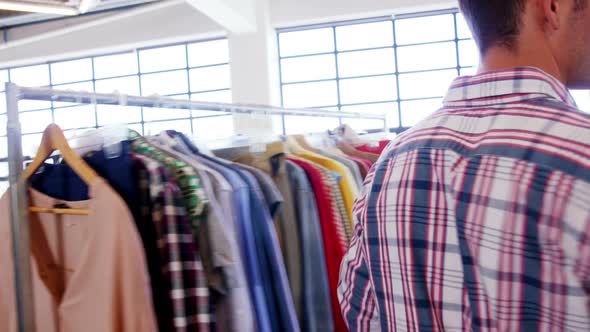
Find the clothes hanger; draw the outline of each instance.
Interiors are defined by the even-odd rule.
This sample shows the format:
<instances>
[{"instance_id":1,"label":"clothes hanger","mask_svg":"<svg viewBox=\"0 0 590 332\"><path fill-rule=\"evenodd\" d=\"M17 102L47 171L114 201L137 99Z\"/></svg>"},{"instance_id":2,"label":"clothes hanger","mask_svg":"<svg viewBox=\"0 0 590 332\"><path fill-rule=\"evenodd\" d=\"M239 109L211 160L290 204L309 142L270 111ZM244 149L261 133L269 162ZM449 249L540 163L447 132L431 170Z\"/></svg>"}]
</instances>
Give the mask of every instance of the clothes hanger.
<instances>
[{"instance_id":1,"label":"clothes hanger","mask_svg":"<svg viewBox=\"0 0 590 332\"><path fill-rule=\"evenodd\" d=\"M289 135L285 137L285 141L286 145L291 152L295 154L303 153L307 153L308 152L305 148L301 146L297 140L293 137L293 136Z\"/></svg>"},{"instance_id":2,"label":"clothes hanger","mask_svg":"<svg viewBox=\"0 0 590 332\"><path fill-rule=\"evenodd\" d=\"M107 158L110 159L116 158L120 156L122 152L122 142L128 139L128 128L120 124L114 124L95 129L90 129L79 135L74 132L74 136L69 139L70 145L78 155L84 155L92 151L103 150Z\"/></svg>"},{"instance_id":3,"label":"clothes hanger","mask_svg":"<svg viewBox=\"0 0 590 332\"><path fill-rule=\"evenodd\" d=\"M299 135L301 134L297 135L291 135L299 144L302 147L307 150L311 152L317 153L318 151L317 149L310 145L304 135Z\"/></svg>"},{"instance_id":4,"label":"clothes hanger","mask_svg":"<svg viewBox=\"0 0 590 332\"><path fill-rule=\"evenodd\" d=\"M89 187L98 177L95 171L83 161L83 160L69 145L61 129L55 124L50 124L44 131L39 149L34 159L24 171L20 181L27 182L43 164L48 157L56 150L60 152L63 159L72 169ZM50 208L30 207L28 211L36 213L46 213L70 215L88 215L90 211L86 209Z\"/></svg>"}]
</instances>

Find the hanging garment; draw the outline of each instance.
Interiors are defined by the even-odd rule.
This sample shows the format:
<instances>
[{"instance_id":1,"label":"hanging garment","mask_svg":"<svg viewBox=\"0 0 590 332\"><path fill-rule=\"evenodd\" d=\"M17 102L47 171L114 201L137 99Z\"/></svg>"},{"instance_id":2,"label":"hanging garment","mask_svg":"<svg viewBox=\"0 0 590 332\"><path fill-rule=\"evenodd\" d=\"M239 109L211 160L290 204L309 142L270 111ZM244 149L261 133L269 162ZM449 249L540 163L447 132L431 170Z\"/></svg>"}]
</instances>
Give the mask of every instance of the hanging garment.
<instances>
[{"instance_id":1,"label":"hanging garment","mask_svg":"<svg viewBox=\"0 0 590 332\"><path fill-rule=\"evenodd\" d=\"M209 201L209 207L206 221L203 222L203 229L200 233L201 247L205 247L203 255L210 258L211 262L207 272L210 288L216 291L213 303L215 310L215 331L256 332L255 315L246 280L244 267L235 242L236 237L232 214L225 214L217 199ZM207 192L208 197L214 197L213 188L219 186L219 182L211 177L209 172L201 171L199 175L203 181L204 187ZM231 209L231 200L228 205Z\"/></svg>"},{"instance_id":2,"label":"hanging garment","mask_svg":"<svg viewBox=\"0 0 590 332\"><path fill-rule=\"evenodd\" d=\"M340 163L346 167L350 172L353 176L354 180L354 184L356 185L356 190L359 191L362 186L363 178L361 174L360 170L357 164L353 161L345 157L341 156L328 152L320 151L317 153L323 156L334 160Z\"/></svg>"},{"instance_id":3,"label":"hanging garment","mask_svg":"<svg viewBox=\"0 0 590 332\"><path fill-rule=\"evenodd\" d=\"M347 154L347 158L355 162L358 166L362 176L363 180L364 182L364 180L368 174L369 171L373 164L373 163L368 160L361 158L353 156L348 156Z\"/></svg>"},{"instance_id":4,"label":"hanging garment","mask_svg":"<svg viewBox=\"0 0 590 332\"><path fill-rule=\"evenodd\" d=\"M390 142L390 140L380 140L377 145L367 144L362 145L354 147L359 151L360 151L372 153L379 155L382 153Z\"/></svg>"},{"instance_id":5,"label":"hanging garment","mask_svg":"<svg viewBox=\"0 0 590 332\"><path fill-rule=\"evenodd\" d=\"M174 177L182 193L185 200L185 205L189 214L194 234L198 234L198 229L200 221L203 217L207 204L207 199L199 179L193 169L185 163L166 154L156 148L152 145L143 137L133 130L129 130L129 138L131 142L131 149L133 153L151 158L163 164L170 172Z\"/></svg>"},{"instance_id":6,"label":"hanging garment","mask_svg":"<svg viewBox=\"0 0 590 332\"><path fill-rule=\"evenodd\" d=\"M240 170L236 167L228 166L236 171L248 185L250 190L251 220L254 224L254 234L256 241L258 253L261 259L259 268L262 273L263 281L267 303L269 303L270 319L273 327L273 331L300 331L293 300L289 286L287 275L285 267L271 217L266 209L261 209L263 202L263 193L254 176L245 171Z\"/></svg>"},{"instance_id":7,"label":"hanging garment","mask_svg":"<svg viewBox=\"0 0 590 332\"><path fill-rule=\"evenodd\" d=\"M256 321L257 331L272 331L271 327L269 309L266 301L265 292L258 261L259 260L256 248L256 242L254 237L253 224L251 220L249 187L235 171L229 168L215 159L204 155L198 154L198 150L193 146L184 142L184 137L179 135L176 138L185 145L183 148L190 148L193 158L197 161L221 173L231 186L233 191L233 199L234 205L232 208L235 219L236 232L242 260L244 264L249 287L250 295L256 316Z\"/></svg>"},{"instance_id":8,"label":"hanging garment","mask_svg":"<svg viewBox=\"0 0 590 332\"><path fill-rule=\"evenodd\" d=\"M138 170L140 181L140 197L149 200L142 202L143 210L149 214L145 219L151 219L156 228L160 253L163 264L162 268L168 281L169 297L171 298L174 316L173 320L176 331L210 331L211 309L209 305L209 291L198 247L195 241L182 196L178 187L165 167L154 160L140 155L134 155L135 159L144 165Z\"/></svg>"},{"instance_id":9,"label":"hanging garment","mask_svg":"<svg viewBox=\"0 0 590 332\"><path fill-rule=\"evenodd\" d=\"M336 173L340 178L338 183L343 197L346 210L349 230L353 228L352 221L352 210L354 201L359 191L354 185L354 178L348 169L341 164L333 160L314 153L305 152L303 153L295 154L301 157L314 162Z\"/></svg>"},{"instance_id":10,"label":"hanging garment","mask_svg":"<svg viewBox=\"0 0 590 332\"><path fill-rule=\"evenodd\" d=\"M373 163L377 161L379 158L379 154L371 153L358 150L353 146L349 143L344 141L345 140L341 140L337 142L337 146L341 151L350 156L352 156L368 160Z\"/></svg>"},{"instance_id":11,"label":"hanging garment","mask_svg":"<svg viewBox=\"0 0 590 332\"><path fill-rule=\"evenodd\" d=\"M301 237L303 286L302 305L303 310L300 322L302 331L315 332L329 332L334 331L334 325L331 305L328 279L319 213L313 190L304 170L293 162L287 160L286 164L296 209L296 215Z\"/></svg>"},{"instance_id":12,"label":"hanging garment","mask_svg":"<svg viewBox=\"0 0 590 332\"><path fill-rule=\"evenodd\" d=\"M301 248L299 230L296 219L294 208L293 199L285 164L285 145L281 142L266 144L265 152L257 154L250 153L248 148L232 148L216 151L219 156L242 164L251 166L263 171L272 177L283 198L283 203L280 211L275 219L275 226L288 276L291 293L294 301L298 318L301 319L302 293ZM267 182L265 186L271 186Z\"/></svg>"},{"instance_id":13,"label":"hanging garment","mask_svg":"<svg viewBox=\"0 0 590 332\"><path fill-rule=\"evenodd\" d=\"M172 317L172 307L162 269L156 233L153 223L142 215L139 197L139 185L133 159L129 153L130 144L126 141L121 143L122 152L116 157L106 156L103 150L93 152L86 155L83 160L96 171L124 199L133 215L136 227L141 237L144 250L148 265L152 297L158 323L158 331L164 332L173 330ZM58 164L45 164L30 180L31 187L42 193L55 198L68 201L79 201L88 199L88 186L74 172L66 163Z\"/></svg>"},{"instance_id":14,"label":"hanging garment","mask_svg":"<svg viewBox=\"0 0 590 332\"><path fill-rule=\"evenodd\" d=\"M326 186L330 188L330 198L335 206L338 212L340 217L338 220L341 224L341 228L342 228L346 237L346 247L350 241L352 231L349 224L347 210L343 196L341 190L339 183L340 180L338 175L332 171L326 168L316 164L316 168L321 172L322 179L326 185Z\"/></svg>"},{"instance_id":15,"label":"hanging garment","mask_svg":"<svg viewBox=\"0 0 590 332\"><path fill-rule=\"evenodd\" d=\"M328 277L330 288L330 295L333 318L335 326L335 330L339 332L347 332L348 330L344 322L339 305L336 290L337 292L340 264L347 246L347 242L344 230L343 223L340 219L339 213L334 203L331 192L333 189L330 185L326 183L321 170L311 162L302 159L289 157L288 160L303 168L305 171L312 185L317 203L318 210L320 217L325 254L326 265L328 273Z\"/></svg>"},{"instance_id":16,"label":"hanging garment","mask_svg":"<svg viewBox=\"0 0 590 332\"><path fill-rule=\"evenodd\" d=\"M71 208L91 210L88 216L75 215L31 214L29 220L31 238L32 274L36 320L36 325L45 332L112 331L116 332L133 331L157 331L155 315L153 310L147 266L140 238L133 222L132 215L122 199L99 177L88 189L89 199L84 201L63 201L43 194L33 189L29 190L30 203L35 206L49 208L64 204ZM0 331L17 332L13 269L9 268L13 266L9 216L10 194L5 194L0 200L0 267L0 321Z\"/></svg>"},{"instance_id":17,"label":"hanging garment","mask_svg":"<svg viewBox=\"0 0 590 332\"><path fill-rule=\"evenodd\" d=\"M158 140L163 138L159 136L149 141L162 150L183 161L195 169L201 180L208 199L208 206L206 217L201 223L199 246L209 286L211 290L212 303L215 310L215 331L242 331L247 332L256 330L255 321L255 315L246 280L244 266L235 242L237 238L234 220L236 216L233 205L233 191L231 186L219 172L197 161L193 156L176 151L162 144L172 144L173 149L176 141Z\"/></svg>"},{"instance_id":18,"label":"hanging garment","mask_svg":"<svg viewBox=\"0 0 590 332\"><path fill-rule=\"evenodd\" d=\"M281 193L273 181L271 177L262 171L254 167L242 164L236 163L234 165L238 167L243 170L247 171L253 175L256 179L262 190L265 202L268 207L269 212L272 218L276 217L279 213L284 203L284 199Z\"/></svg>"}]
</instances>

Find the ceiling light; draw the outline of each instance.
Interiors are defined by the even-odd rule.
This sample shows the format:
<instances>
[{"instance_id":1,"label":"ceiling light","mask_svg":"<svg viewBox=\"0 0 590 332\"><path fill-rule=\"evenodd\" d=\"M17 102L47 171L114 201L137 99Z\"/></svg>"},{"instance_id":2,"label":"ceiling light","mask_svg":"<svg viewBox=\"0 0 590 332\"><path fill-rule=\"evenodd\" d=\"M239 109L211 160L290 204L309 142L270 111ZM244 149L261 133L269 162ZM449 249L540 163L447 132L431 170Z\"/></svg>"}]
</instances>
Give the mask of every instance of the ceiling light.
<instances>
[{"instance_id":1,"label":"ceiling light","mask_svg":"<svg viewBox=\"0 0 590 332\"><path fill-rule=\"evenodd\" d=\"M21 1L16 1L0 0L0 9L12 11L30 12L37 13L41 13L61 15L77 15L81 12L75 8L66 5L62 5L42 3L25 2Z\"/></svg>"},{"instance_id":2,"label":"ceiling light","mask_svg":"<svg viewBox=\"0 0 590 332\"><path fill-rule=\"evenodd\" d=\"M99 0L81 0L79 6L79 12L83 14L87 12L98 4Z\"/></svg>"}]
</instances>

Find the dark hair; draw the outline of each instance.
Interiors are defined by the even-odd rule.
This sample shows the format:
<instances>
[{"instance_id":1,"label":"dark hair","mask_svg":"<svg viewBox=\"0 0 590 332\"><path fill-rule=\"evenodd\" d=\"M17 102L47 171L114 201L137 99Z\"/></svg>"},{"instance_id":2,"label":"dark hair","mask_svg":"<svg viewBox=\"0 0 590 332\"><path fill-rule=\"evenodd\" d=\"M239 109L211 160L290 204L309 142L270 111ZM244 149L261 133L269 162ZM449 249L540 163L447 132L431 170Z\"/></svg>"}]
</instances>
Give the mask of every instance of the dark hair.
<instances>
[{"instance_id":1,"label":"dark hair","mask_svg":"<svg viewBox=\"0 0 590 332\"><path fill-rule=\"evenodd\" d=\"M514 49L517 37L520 31L522 16L525 10L527 0L459 0L460 8L469 24L473 33L475 39L479 46L480 50L483 55L491 46L499 46ZM576 9L579 10L584 9L588 3L588 0L574 0Z\"/></svg>"},{"instance_id":2,"label":"dark hair","mask_svg":"<svg viewBox=\"0 0 590 332\"><path fill-rule=\"evenodd\" d=\"M515 43L521 26L521 18L525 8L526 0L459 0L460 7L473 33L475 39L483 55L491 46L503 46L511 49L515 47Z\"/></svg>"}]
</instances>

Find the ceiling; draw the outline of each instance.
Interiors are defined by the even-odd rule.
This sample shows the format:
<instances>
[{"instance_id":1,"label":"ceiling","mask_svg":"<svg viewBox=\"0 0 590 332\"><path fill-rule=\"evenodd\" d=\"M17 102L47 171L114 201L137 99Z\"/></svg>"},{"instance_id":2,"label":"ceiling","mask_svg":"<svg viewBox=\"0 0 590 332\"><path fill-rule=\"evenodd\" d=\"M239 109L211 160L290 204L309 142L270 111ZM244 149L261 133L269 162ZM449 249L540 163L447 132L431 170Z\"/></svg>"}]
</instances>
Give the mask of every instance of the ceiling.
<instances>
[{"instance_id":1,"label":"ceiling","mask_svg":"<svg viewBox=\"0 0 590 332\"><path fill-rule=\"evenodd\" d=\"M59 18L59 16L43 14L30 13L4 10L0 10L0 27L7 27L24 24L37 22L49 19ZM139 5L152 2L156 2L160 0L100 0L96 8L90 10L89 13L103 11L107 10L122 9L126 7ZM80 0L25 0L34 3L55 4L77 6Z\"/></svg>"},{"instance_id":2,"label":"ceiling","mask_svg":"<svg viewBox=\"0 0 590 332\"><path fill-rule=\"evenodd\" d=\"M51 0L43 1L30 0L26 0L21 2L41 3L46 4L55 4L64 5L72 1L64 0ZM14 11L2 10L0 8L0 18L4 18L16 16L21 15L29 14L30 13ZM110 1L108 0L103 0L106 1ZM78 2L78 0L75 1Z\"/></svg>"}]
</instances>

